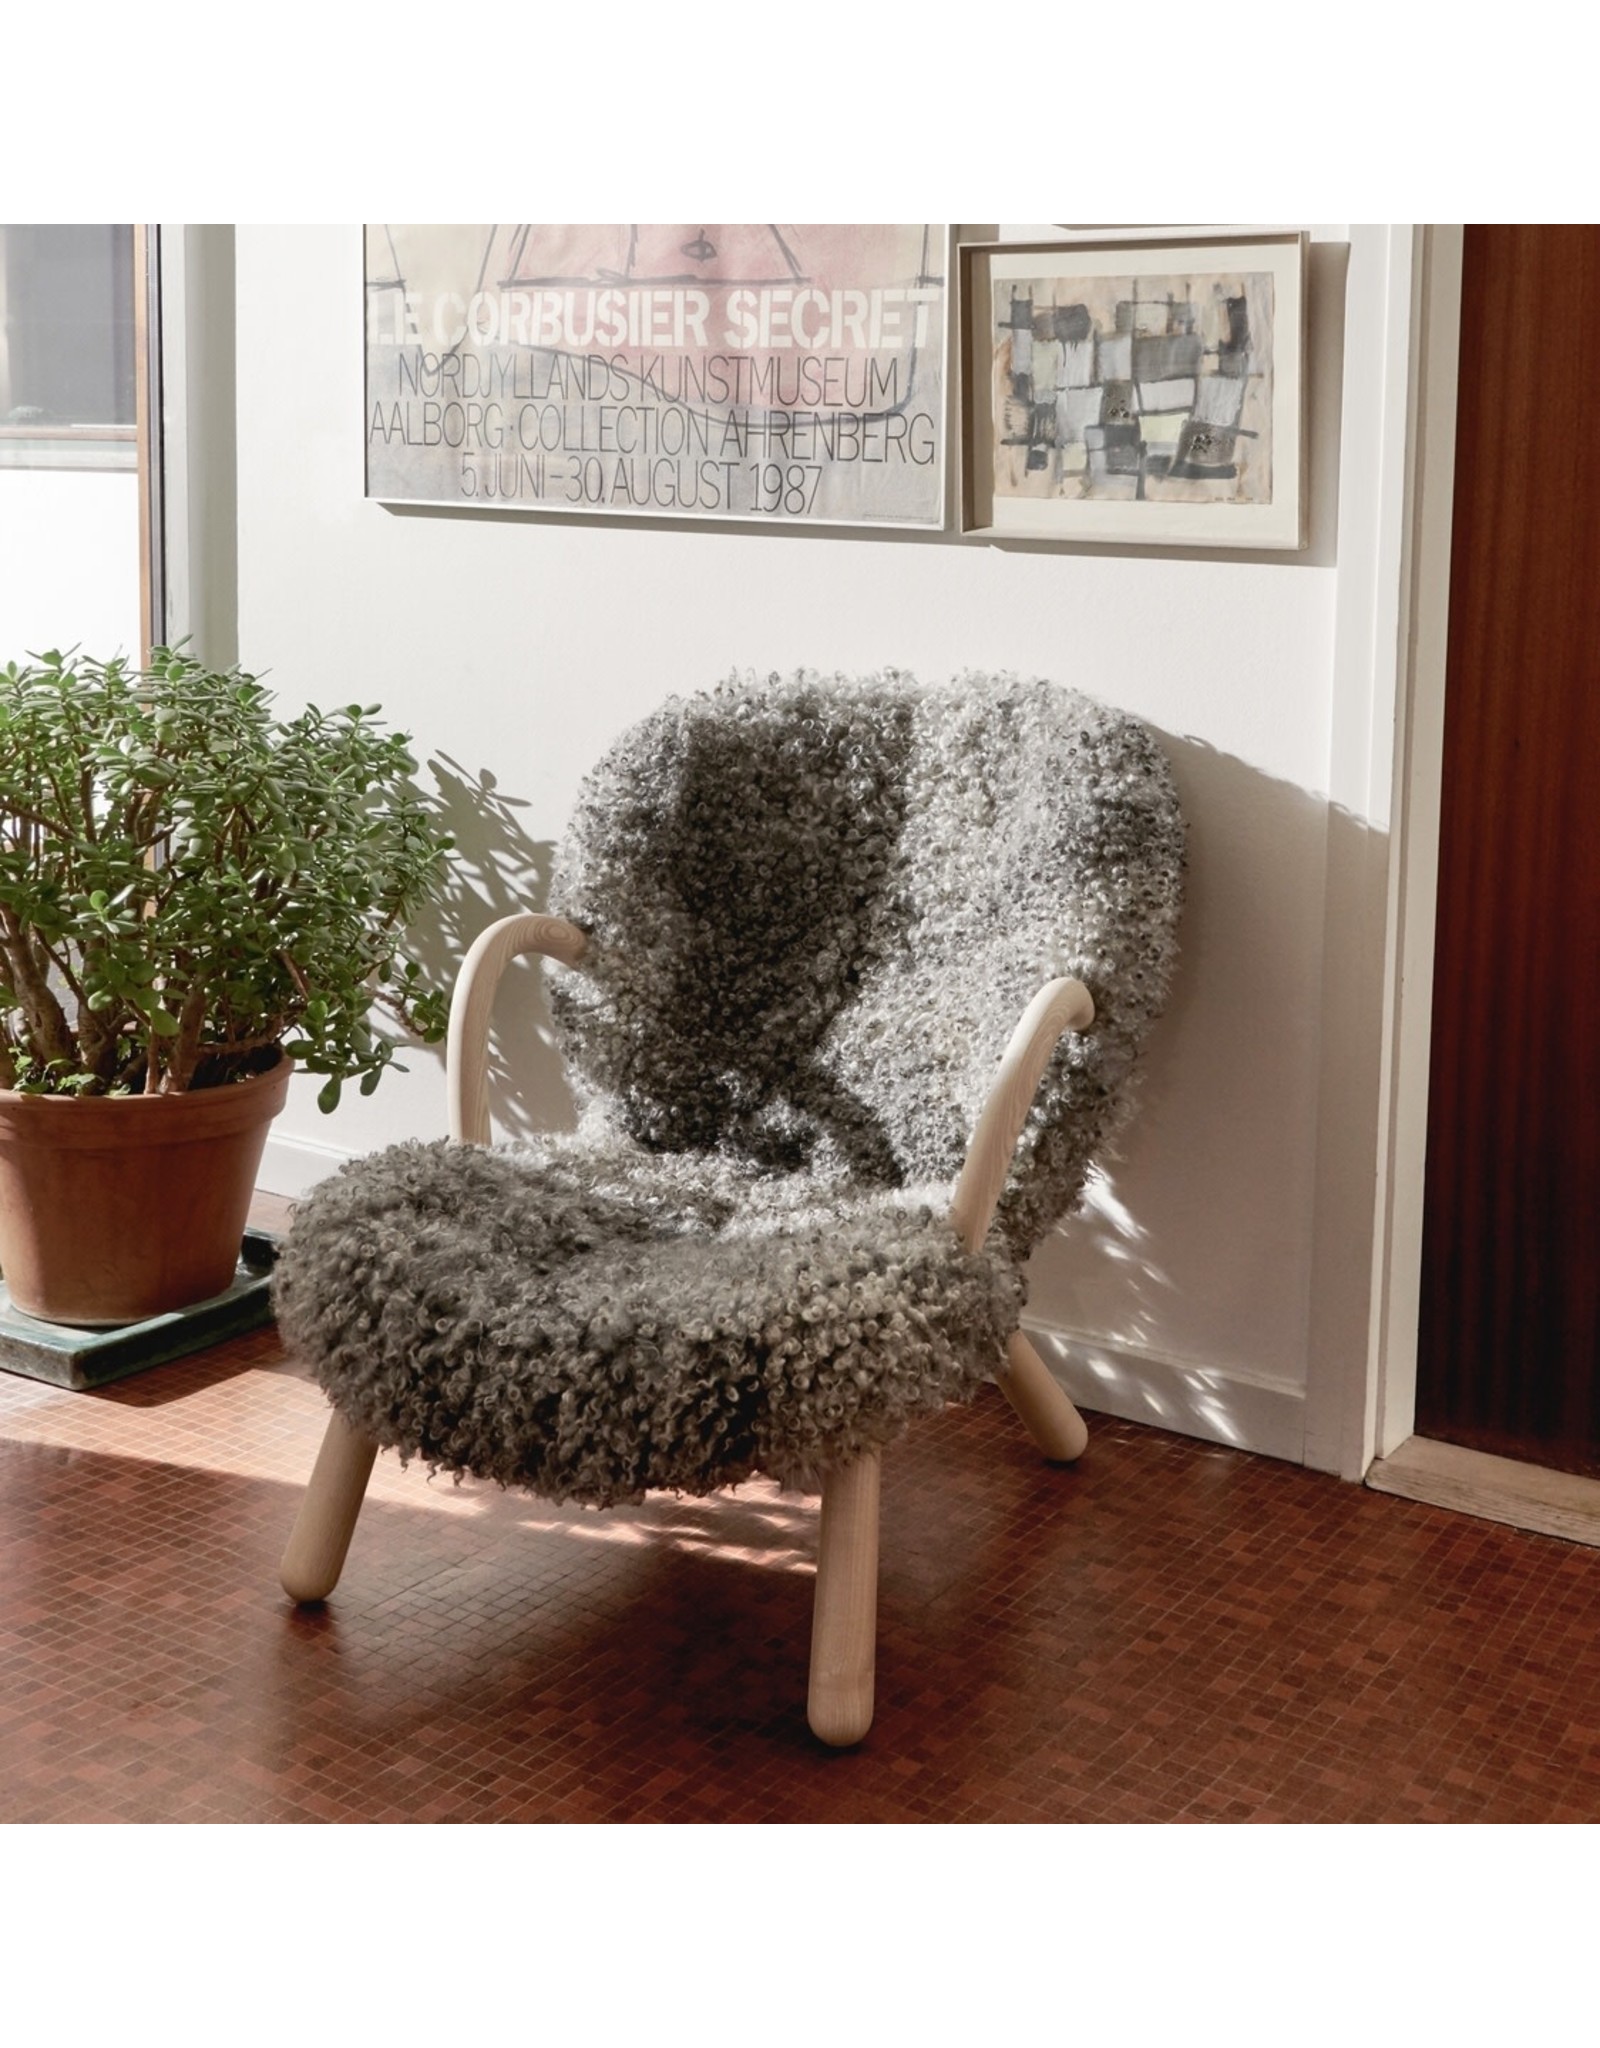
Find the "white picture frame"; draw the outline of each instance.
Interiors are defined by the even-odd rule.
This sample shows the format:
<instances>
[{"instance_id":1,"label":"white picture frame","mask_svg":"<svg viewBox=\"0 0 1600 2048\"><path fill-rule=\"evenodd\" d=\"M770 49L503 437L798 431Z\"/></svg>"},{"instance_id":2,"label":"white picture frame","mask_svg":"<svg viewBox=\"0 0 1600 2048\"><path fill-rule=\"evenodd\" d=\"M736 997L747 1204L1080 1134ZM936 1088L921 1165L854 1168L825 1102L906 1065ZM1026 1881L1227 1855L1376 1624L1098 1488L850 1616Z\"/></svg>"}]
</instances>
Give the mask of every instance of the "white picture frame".
<instances>
[{"instance_id":1,"label":"white picture frame","mask_svg":"<svg viewBox=\"0 0 1600 2048\"><path fill-rule=\"evenodd\" d=\"M1307 234L1292 231L1221 236L967 244L959 250L960 416L959 533L972 539L1296 551L1307 546L1306 379Z\"/></svg>"}]
</instances>

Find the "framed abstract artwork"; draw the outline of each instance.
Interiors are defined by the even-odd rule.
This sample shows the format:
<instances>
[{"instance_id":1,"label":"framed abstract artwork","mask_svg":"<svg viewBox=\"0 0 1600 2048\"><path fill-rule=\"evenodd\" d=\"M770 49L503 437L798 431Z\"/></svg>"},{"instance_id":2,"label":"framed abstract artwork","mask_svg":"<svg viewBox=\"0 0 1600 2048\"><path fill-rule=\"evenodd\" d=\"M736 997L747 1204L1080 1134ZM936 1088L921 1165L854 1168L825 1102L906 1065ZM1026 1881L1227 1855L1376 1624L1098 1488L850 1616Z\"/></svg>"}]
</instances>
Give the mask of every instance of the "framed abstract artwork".
<instances>
[{"instance_id":1,"label":"framed abstract artwork","mask_svg":"<svg viewBox=\"0 0 1600 2048\"><path fill-rule=\"evenodd\" d=\"M602 517L945 529L947 522L946 444L949 229L939 225L374 225L365 227L365 496L381 501Z\"/></svg>"},{"instance_id":2,"label":"framed abstract artwork","mask_svg":"<svg viewBox=\"0 0 1600 2048\"><path fill-rule=\"evenodd\" d=\"M1306 235L1297 232L1208 239L972 244L960 249L962 534L1043 541L1290 550L1306 546Z\"/></svg>"}]
</instances>

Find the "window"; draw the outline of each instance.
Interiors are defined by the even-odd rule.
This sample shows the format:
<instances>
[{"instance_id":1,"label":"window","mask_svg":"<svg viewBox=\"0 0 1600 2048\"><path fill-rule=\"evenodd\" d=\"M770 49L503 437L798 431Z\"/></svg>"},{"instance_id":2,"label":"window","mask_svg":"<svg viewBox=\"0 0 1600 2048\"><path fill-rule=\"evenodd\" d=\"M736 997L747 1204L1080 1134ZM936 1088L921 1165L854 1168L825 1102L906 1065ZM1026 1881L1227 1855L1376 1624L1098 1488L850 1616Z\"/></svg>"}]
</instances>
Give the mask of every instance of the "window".
<instances>
[{"instance_id":1,"label":"window","mask_svg":"<svg viewBox=\"0 0 1600 2048\"><path fill-rule=\"evenodd\" d=\"M131 225L0 225L0 468L134 470L138 467L135 233Z\"/></svg>"},{"instance_id":2,"label":"window","mask_svg":"<svg viewBox=\"0 0 1600 2048\"><path fill-rule=\"evenodd\" d=\"M164 536L160 457L158 235L146 225L0 225L0 662L77 646L103 659L119 652L136 659L162 631Z\"/></svg>"}]
</instances>

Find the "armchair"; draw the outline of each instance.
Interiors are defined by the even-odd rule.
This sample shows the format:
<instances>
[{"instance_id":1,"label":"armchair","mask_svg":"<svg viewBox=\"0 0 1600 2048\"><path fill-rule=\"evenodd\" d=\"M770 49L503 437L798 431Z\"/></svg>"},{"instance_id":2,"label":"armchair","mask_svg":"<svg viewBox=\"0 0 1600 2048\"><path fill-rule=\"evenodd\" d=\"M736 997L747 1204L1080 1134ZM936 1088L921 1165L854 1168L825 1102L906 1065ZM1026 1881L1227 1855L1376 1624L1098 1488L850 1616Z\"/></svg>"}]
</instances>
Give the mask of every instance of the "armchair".
<instances>
[{"instance_id":1,"label":"armchair","mask_svg":"<svg viewBox=\"0 0 1600 2048\"><path fill-rule=\"evenodd\" d=\"M807 1718L825 1744L859 1742L873 1718L880 1456L911 1421L996 1379L1046 1458L1070 1462L1087 1442L1082 1420L1019 1326L1027 1256L1078 1200L1088 1168L1123 1114L1134 1057L1169 985L1181 888L1184 833L1165 760L1139 723L1073 690L971 673L940 689L893 674L745 680L666 705L617 741L582 788L551 888L552 914L503 918L472 946L455 991L449 1043L450 1141L389 1147L325 1181L297 1213L273 1281L283 1337L312 1365L334 1409L281 1572L297 1602L326 1599L339 1578L377 1449L605 1508L662 1488L704 1495L760 1472L822 1494ZM491 1146L486 1090L489 1013L506 964L530 951L555 962L550 1007L581 1114L578 1130L525 1145Z\"/></svg>"}]
</instances>

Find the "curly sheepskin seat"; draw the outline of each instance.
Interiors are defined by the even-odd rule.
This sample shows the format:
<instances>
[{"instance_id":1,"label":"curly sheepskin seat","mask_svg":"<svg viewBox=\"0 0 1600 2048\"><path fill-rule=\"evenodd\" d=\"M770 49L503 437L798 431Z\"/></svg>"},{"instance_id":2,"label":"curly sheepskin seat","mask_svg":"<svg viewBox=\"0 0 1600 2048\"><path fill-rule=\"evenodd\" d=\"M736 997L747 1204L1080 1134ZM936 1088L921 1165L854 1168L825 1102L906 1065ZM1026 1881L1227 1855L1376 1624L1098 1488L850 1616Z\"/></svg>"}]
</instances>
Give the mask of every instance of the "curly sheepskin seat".
<instances>
[{"instance_id":1,"label":"curly sheepskin seat","mask_svg":"<svg viewBox=\"0 0 1600 2048\"><path fill-rule=\"evenodd\" d=\"M912 1420L998 1377L1047 1453L1075 1456L1082 1425L1019 1330L1026 1258L1080 1198L1088 1168L1125 1110L1131 1065L1169 986L1181 889L1184 831L1166 762L1140 723L1077 692L1038 680L966 674L939 688L895 674L743 679L665 705L620 738L583 785L552 882L550 915L506 920L478 941L457 992L451 1035L453 1137L478 1143L401 1144L347 1166L299 1208L275 1272L274 1299L285 1341L312 1366L336 1413L284 1570L296 1598L323 1598L337 1578L375 1449L603 1508L663 1487L701 1495L761 1472L824 1492L810 1718L826 1741L857 1741L871 1715L871 1643L856 1612L824 1627L830 1516L842 1531L836 1577L859 1580L865 1544L875 1572L877 1454ZM576 1132L490 1149L483 1092L488 1003L505 960L530 949L556 957L551 1013L581 1117Z\"/></svg>"}]
</instances>

